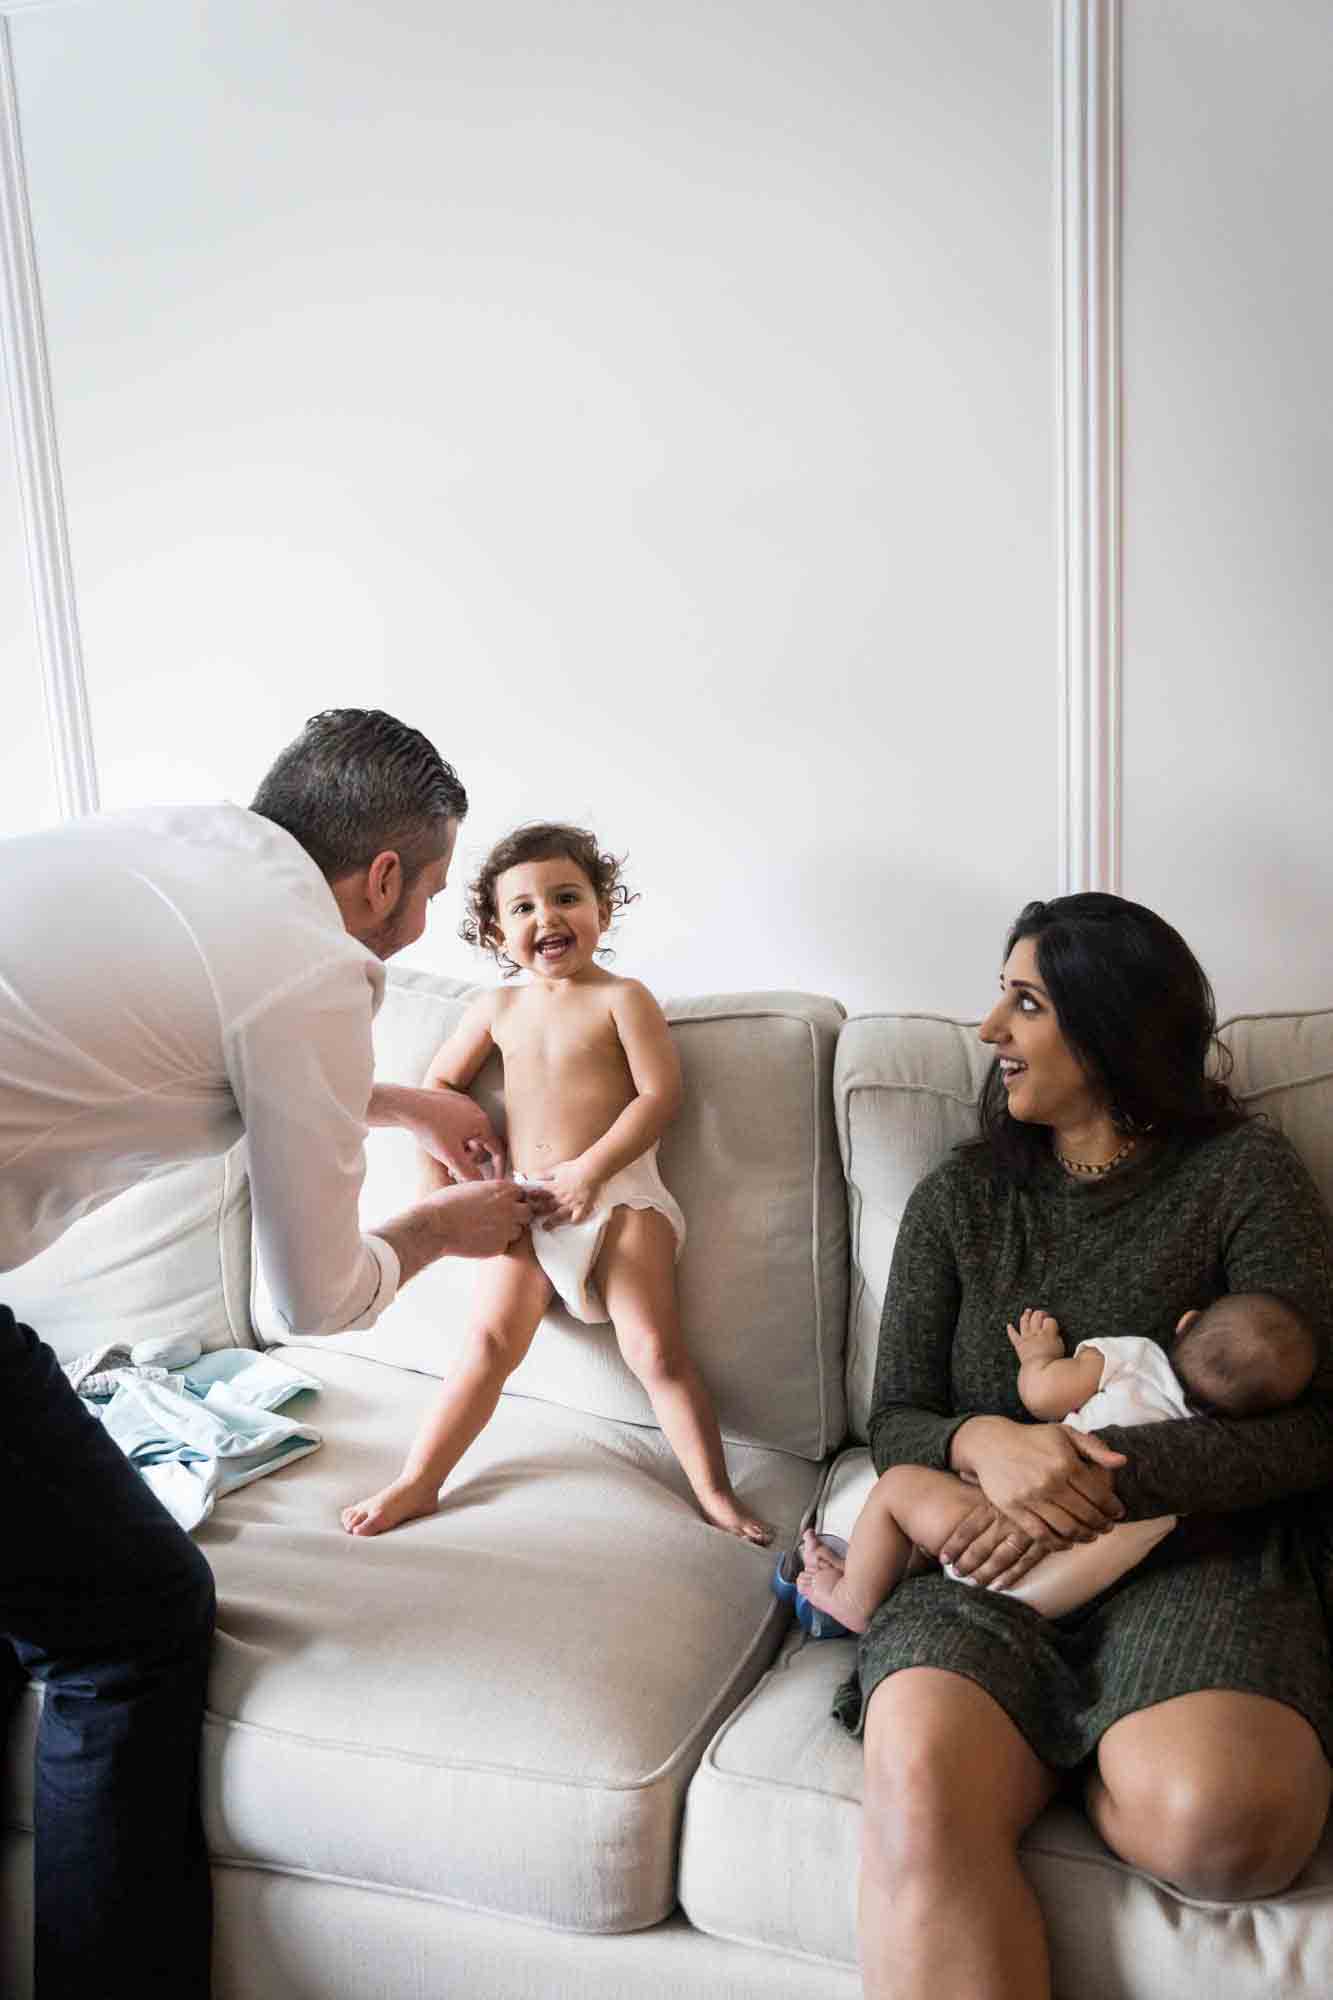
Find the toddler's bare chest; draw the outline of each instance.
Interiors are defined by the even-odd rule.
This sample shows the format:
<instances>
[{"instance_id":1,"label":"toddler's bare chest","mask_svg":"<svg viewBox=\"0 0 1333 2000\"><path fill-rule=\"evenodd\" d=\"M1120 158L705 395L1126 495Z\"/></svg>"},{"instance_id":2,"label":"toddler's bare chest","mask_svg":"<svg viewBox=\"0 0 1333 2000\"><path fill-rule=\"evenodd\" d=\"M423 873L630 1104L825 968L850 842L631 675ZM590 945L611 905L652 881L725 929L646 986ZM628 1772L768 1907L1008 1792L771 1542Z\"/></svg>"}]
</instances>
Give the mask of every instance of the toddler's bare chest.
<instances>
[{"instance_id":1,"label":"toddler's bare chest","mask_svg":"<svg viewBox=\"0 0 1333 2000\"><path fill-rule=\"evenodd\" d=\"M624 1052L612 1019L590 1011L585 1014L552 1019L533 1014L503 1023L494 1037L504 1062L506 1077L511 1083L520 1078L536 1081L589 1076L620 1077L626 1070Z\"/></svg>"}]
</instances>

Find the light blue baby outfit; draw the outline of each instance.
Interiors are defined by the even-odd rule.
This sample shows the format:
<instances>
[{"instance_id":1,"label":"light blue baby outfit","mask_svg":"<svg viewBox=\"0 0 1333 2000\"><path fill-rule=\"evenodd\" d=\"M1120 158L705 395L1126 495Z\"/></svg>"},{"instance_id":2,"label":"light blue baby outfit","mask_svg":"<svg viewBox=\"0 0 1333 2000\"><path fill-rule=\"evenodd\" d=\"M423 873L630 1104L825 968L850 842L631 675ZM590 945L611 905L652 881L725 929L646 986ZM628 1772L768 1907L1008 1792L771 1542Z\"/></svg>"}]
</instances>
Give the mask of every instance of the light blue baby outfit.
<instances>
[{"instance_id":1,"label":"light blue baby outfit","mask_svg":"<svg viewBox=\"0 0 1333 2000\"><path fill-rule=\"evenodd\" d=\"M115 1373L113 1391L105 1402L85 1394L84 1401L182 1528L192 1530L210 1513L218 1497L319 1448L323 1434L313 1426L274 1413L295 1394L318 1389L318 1381L264 1354L238 1348L207 1353L189 1367L164 1376L158 1369L122 1368Z\"/></svg>"}]
</instances>

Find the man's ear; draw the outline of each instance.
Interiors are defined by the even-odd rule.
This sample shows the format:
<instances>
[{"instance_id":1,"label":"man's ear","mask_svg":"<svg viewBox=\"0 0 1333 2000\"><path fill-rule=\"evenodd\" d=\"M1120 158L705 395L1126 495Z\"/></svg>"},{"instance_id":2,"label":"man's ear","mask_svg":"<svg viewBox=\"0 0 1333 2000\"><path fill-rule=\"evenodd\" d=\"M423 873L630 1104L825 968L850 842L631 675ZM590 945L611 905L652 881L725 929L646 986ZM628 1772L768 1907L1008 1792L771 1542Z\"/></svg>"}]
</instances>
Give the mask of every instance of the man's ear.
<instances>
[{"instance_id":1,"label":"man's ear","mask_svg":"<svg viewBox=\"0 0 1333 2000\"><path fill-rule=\"evenodd\" d=\"M1182 1315L1176 1326L1175 1331L1177 1336L1182 1335L1191 1324L1200 1317L1200 1309L1191 1309Z\"/></svg>"},{"instance_id":2,"label":"man's ear","mask_svg":"<svg viewBox=\"0 0 1333 2000\"><path fill-rule=\"evenodd\" d=\"M395 850L385 850L375 856L366 872L365 897L377 919L391 915L401 897L404 879L400 857Z\"/></svg>"}]
</instances>

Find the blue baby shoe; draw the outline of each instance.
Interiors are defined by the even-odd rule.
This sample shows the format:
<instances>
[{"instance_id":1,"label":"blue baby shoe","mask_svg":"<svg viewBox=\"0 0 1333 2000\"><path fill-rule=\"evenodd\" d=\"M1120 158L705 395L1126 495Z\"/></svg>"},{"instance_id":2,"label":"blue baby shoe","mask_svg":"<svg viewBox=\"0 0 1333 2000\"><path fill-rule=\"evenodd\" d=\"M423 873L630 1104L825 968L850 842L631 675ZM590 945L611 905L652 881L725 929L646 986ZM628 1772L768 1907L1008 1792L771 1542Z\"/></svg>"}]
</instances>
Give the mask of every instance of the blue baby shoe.
<instances>
[{"instance_id":1,"label":"blue baby shoe","mask_svg":"<svg viewBox=\"0 0 1333 2000\"><path fill-rule=\"evenodd\" d=\"M778 1559L772 1582L773 1593L783 1602L789 1605L802 1629L814 1640L856 1637L854 1633L829 1614L815 1607L798 1589L796 1580L803 1566L800 1550L790 1550Z\"/></svg>"}]
</instances>

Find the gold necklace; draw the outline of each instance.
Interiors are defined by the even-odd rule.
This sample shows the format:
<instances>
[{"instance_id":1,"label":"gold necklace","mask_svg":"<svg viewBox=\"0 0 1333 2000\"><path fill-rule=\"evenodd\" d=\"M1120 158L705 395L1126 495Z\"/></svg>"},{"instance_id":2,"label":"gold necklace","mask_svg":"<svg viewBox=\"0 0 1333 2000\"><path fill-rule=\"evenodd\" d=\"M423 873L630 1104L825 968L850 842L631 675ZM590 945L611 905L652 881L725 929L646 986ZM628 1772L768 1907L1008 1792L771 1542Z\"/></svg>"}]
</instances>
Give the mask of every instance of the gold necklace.
<instances>
[{"instance_id":1,"label":"gold necklace","mask_svg":"<svg viewBox=\"0 0 1333 2000\"><path fill-rule=\"evenodd\" d=\"M1071 1173L1088 1177L1098 1177L1109 1173L1135 1149L1138 1143L1137 1136L1130 1136L1112 1157L1105 1161L1096 1163L1079 1161L1057 1150L1055 1155L1059 1163Z\"/></svg>"}]
</instances>

